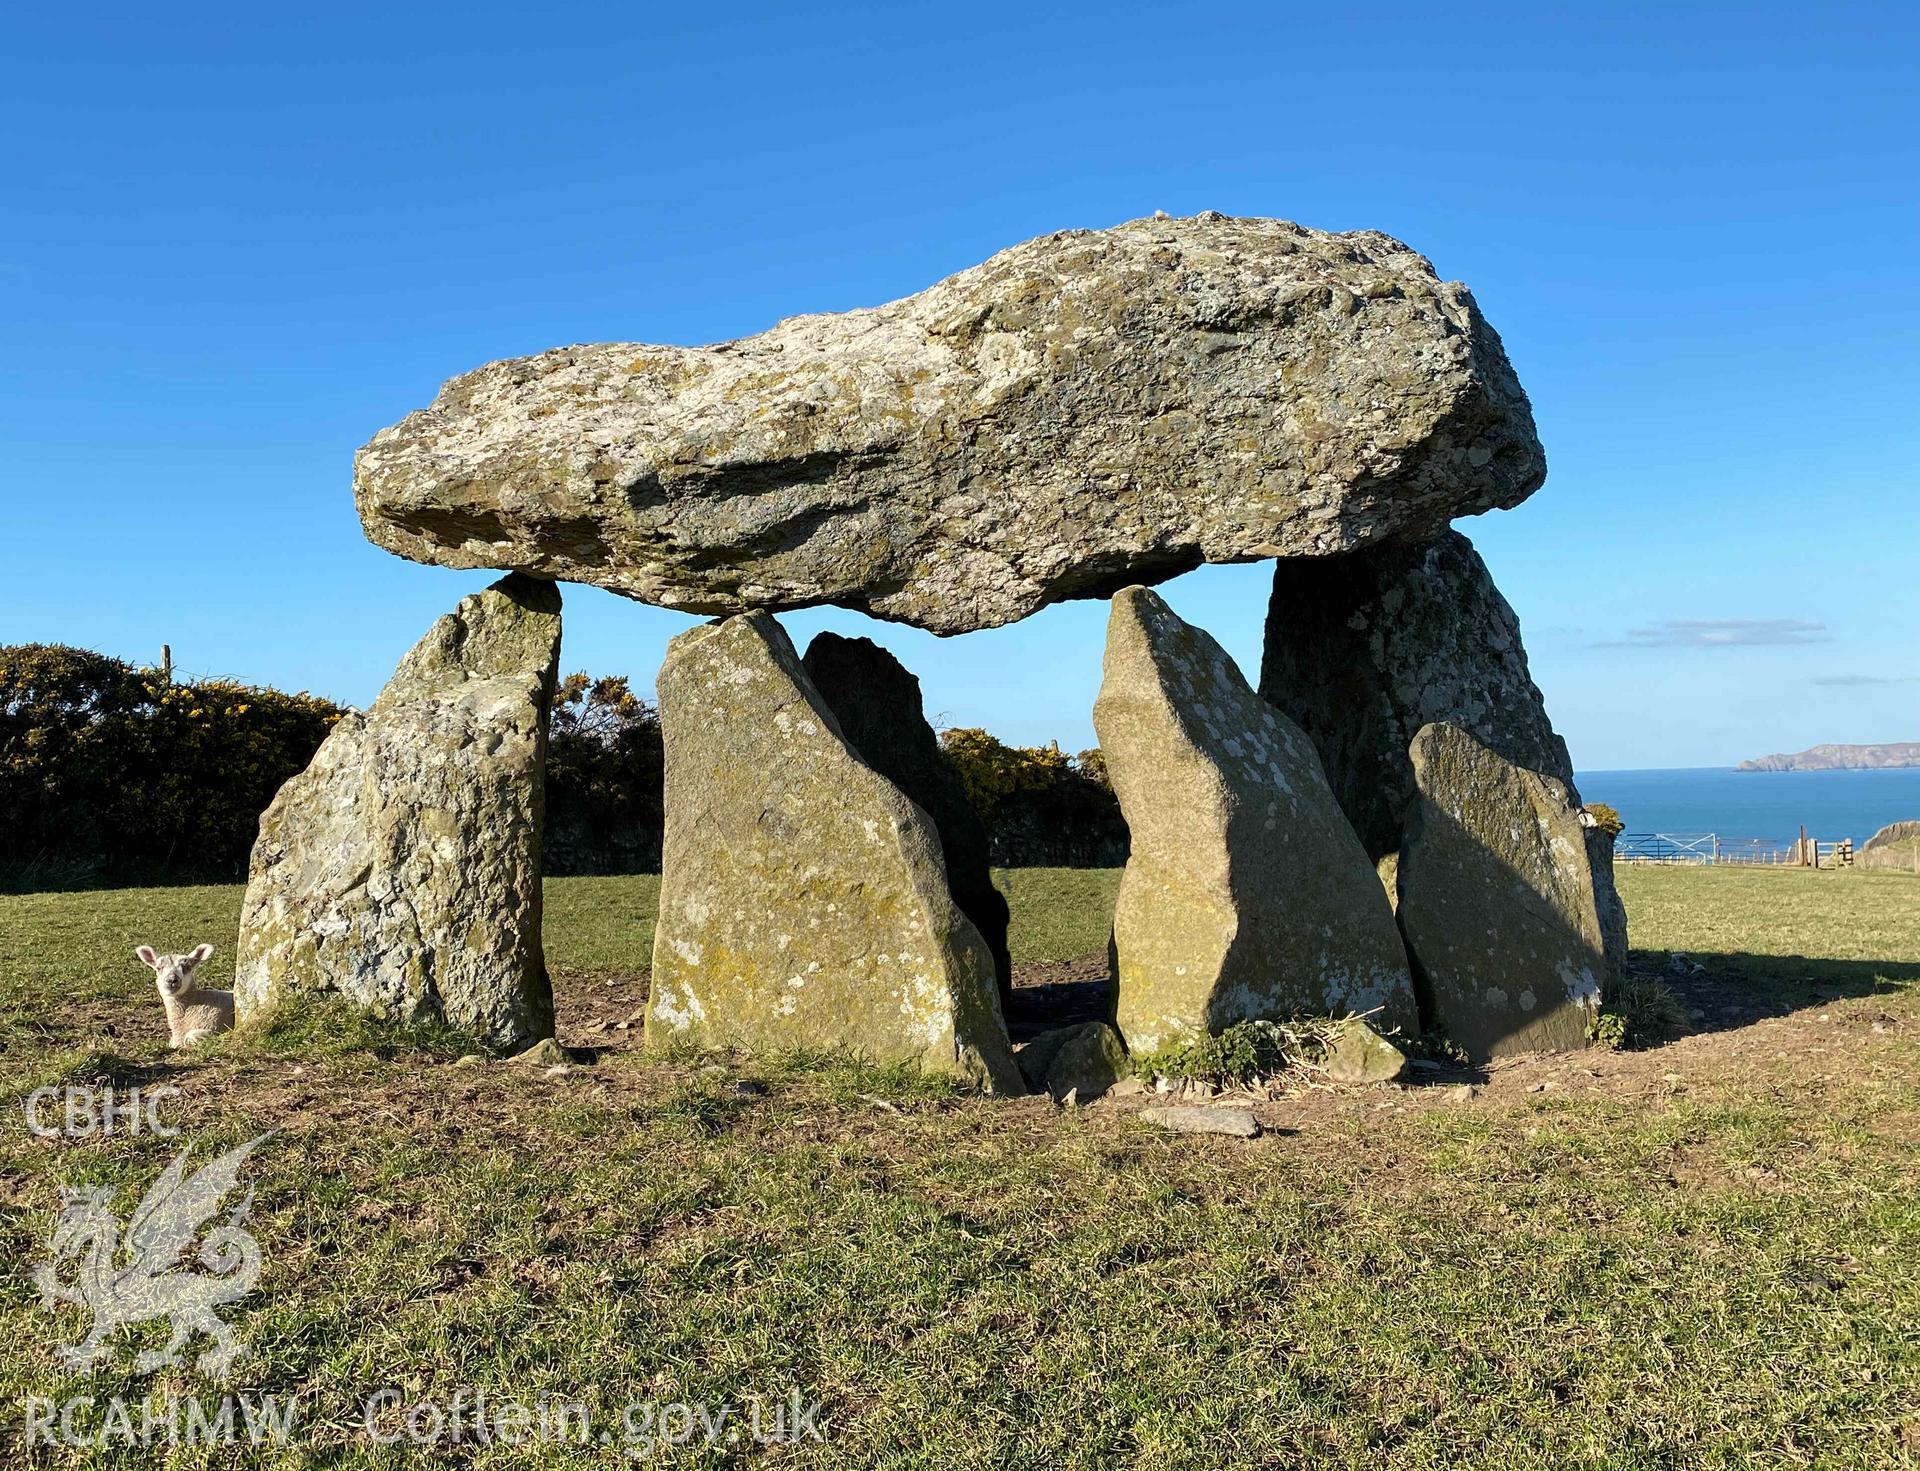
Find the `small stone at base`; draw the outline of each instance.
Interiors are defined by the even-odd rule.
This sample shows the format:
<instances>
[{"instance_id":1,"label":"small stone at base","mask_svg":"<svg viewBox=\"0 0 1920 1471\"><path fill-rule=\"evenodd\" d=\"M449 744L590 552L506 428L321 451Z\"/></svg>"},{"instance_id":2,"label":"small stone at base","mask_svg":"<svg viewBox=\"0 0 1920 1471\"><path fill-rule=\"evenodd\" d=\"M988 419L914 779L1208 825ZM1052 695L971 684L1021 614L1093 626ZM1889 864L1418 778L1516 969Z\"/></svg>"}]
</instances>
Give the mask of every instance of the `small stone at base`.
<instances>
[{"instance_id":1,"label":"small stone at base","mask_svg":"<svg viewBox=\"0 0 1920 1471\"><path fill-rule=\"evenodd\" d=\"M514 1060L524 1064L553 1066L570 1062L569 1056L555 1039L548 1037L542 1039L517 1055Z\"/></svg>"},{"instance_id":2,"label":"small stone at base","mask_svg":"<svg viewBox=\"0 0 1920 1471\"><path fill-rule=\"evenodd\" d=\"M1148 1121L1173 1132L1215 1134L1246 1138L1257 1138L1262 1130L1251 1111L1246 1109L1187 1106L1163 1106L1144 1109L1142 1114Z\"/></svg>"}]
</instances>

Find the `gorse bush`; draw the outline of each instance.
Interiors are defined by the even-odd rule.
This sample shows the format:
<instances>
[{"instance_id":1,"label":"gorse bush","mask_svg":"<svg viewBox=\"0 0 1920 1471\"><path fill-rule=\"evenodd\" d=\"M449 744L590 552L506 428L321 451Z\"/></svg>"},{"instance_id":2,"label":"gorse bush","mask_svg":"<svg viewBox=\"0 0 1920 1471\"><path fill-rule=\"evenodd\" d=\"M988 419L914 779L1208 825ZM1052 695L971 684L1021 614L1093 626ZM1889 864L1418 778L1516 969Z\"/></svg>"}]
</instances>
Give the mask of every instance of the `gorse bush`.
<instances>
[{"instance_id":1,"label":"gorse bush","mask_svg":"<svg viewBox=\"0 0 1920 1471\"><path fill-rule=\"evenodd\" d=\"M333 703L304 693L291 694L217 679L169 685L155 677L144 686L149 701L129 731L129 769L134 781L126 794L140 815L135 832L141 845L135 857L191 868L208 865L242 871L258 829L259 816L288 777L303 769L344 711Z\"/></svg>"},{"instance_id":2,"label":"gorse bush","mask_svg":"<svg viewBox=\"0 0 1920 1471\"><path fill-rule=\"evenodd\" d=\"M560 682L552 712L546 785L545 871L556 875L659 871L664 828L663 745L661 729L655 708L632 693L625 677L593 678L581 671Z\"/></svg>"},{"instance_id":3,"label":"gorse bush","mask_svg":"<svg viewBox=\"0 0 1920 1471\"><path fill-rule=\"evenodd\" d=\"M1056 747L1008 747L983 729L962 727L946 730L940 739L944 753L989 832L992 860L997 866L1102 867L1124 863L1129 847L1127 829L1107 778L1105 760L1096 748L1070 758Z\"/></svg>"},{"instance_id":4,"label":"gorse bush","mask_svg":"<svg viewBox=\"0 0 1920 1471\"><path fill-rule=\"evenodd\" d=\"M1619 813L1613 806L1603 803L1591 803L1586 806L1586 811L1594 820L1594 825L1609 838L1617 838L1624 830L1625 824Z\"/></svg>"},{"instance_id":5,"label":"gorse bush","mask_svg":"<svg viewBox=\"0 0 1920 1471\"><path fill-rule=\"evenodd\" d=\"M303 770L345 709L323 699L216 679L180 682L101 654L55 644L0 647L0 822L10 841L0 861L0 880L17 887L171 875L216 878L243 877L261 814L285 780ZM547 783L549 872L576 873L658 870L662 829L662 746L657 716L621 679L575 674L560 683L553 710Z\"/></svg>"},{"instance_id":6,"label":"gorse bush","mask_svg":"<svg viewBox=\"0 0 1920 1471\"><path fill-rule=\"evenodd\" d=\"M93 854L116 815L110 800L122 762L121 746L130 723L144 701L143 681L130 666L102 655L63 646L27 645L0 648L0 813L6 820L11 861L56 861L76 852Z\"/></svg>"},{"instance_id":7,"label":"gorse bush","mask_svg":"<svg viewBox=\"0 0 1920 1471\"><path fill-rule=\"evenodd\" d=\"M959 775L974 809L988 822L1014 799L1050 790L1069 777L1073 763L1055 746L1035 748L1009 747L982 728L959 727L946 730L940 738L944 753Z\"/></svg>"},{"instance_id":8,"label":"gorse bush","mask_svg":"<svg viewBox=\"0 0 1920 1471\"><path fill-rule=\"evenodd\" d=\"M0 646L0 816L10 837L4 861L17 877L45 873L85 878L108 872L148 873L169 870L210 875L242 873L261 812L285 778L303 768L343 711L329 701L216 679L177 684L108 656L58 645Z\"/></svg>"}]
</instances>

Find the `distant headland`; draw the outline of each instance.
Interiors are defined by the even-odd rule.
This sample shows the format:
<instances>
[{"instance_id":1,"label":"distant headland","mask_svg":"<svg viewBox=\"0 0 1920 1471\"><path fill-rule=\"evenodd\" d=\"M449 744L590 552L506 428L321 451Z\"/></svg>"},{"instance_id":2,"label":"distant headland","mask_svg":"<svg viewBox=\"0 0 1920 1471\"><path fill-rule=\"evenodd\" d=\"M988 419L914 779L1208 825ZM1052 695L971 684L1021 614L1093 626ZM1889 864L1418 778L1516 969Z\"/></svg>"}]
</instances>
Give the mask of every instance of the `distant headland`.
<instances>
[{"instance_id":1,"label":"distant headland","mask_svg":"<svg viewBox=\"0 0 1920 1471\"><path fill-rule=\"evenodd\" d=\"M1864 770L1920 767L1920 742L1850 745L1842 744L1820 744L1795 754L1774 754L1738 763L1736 771Z\"/></svg>"}]
</instances>

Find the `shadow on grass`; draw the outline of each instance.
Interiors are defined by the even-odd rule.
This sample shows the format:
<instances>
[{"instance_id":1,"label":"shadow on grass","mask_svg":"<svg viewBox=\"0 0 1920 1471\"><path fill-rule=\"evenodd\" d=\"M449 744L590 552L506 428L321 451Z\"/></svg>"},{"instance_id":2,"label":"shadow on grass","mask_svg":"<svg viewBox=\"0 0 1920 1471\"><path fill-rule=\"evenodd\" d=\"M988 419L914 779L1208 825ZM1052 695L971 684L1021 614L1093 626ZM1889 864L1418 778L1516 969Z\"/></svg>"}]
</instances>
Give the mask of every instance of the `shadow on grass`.
<instances>
[{"instance_id":1,"label":"shadow on grass","mask_svg":"<svg viewBox=\"0 0 1920 1471\"><path fill-rule=\"evenodd\" d=\"M1838 1000L1895 994L1920 982L1920 962L1842 960L1794 955L1761 955L1739 952L1693 952L1676 959L1662 952L1633 951L1631 959L1636 970L1664 981L1687 1008L1691 1018L1682 1035L1736 1030L1766 1019L1784 1017Z\"/></svg>"},{"instance_id":2,"label":"shadow on grass","mask_svg":"<svg viewBox=\"0 0 1920 1471\"><path fill-rule=\"evenodd\" d=\"M1031 968L1049 976L1037 982L1016 974L1016 983L1005 1018L1010 1038L1018 1044L1047 1031L1087 1021L1112 1019L1116 988L1106 973L1107 958L1102 955L1063 965Z\"/></svg>"},{"instance_id":3,"label":"shadow on grass","mask_svg":"<svg viewBox=\"0 0 1920 1471\"><path fill-rule=\"evenodd\" d=\"M1633 950L1630 963L1635 976L1667 985L1688 1015L1684 1023L1664 1037L1648 1037L1638 1046L1654 1046L1686 1036L1734 1030L1846 999L1895 994L1920 982L1920 958L1913 962L1868 961L1730 952L1692 952L1676 966L1666 951ZM1059 965L1024 967L1007 1019L1010 1036L1017 1045L1049 1029L1112 1016L1113 984L1104 973L1105 956L1091 956ZM1421 1058L1403 1080L1409 1086L1450 1087L1489 1080L1486 1065L1449 1058Z\"/></svg>"},{"instance_id":4,"label":"shadow on grass","mask_svg":"<svg viewBox=\"0 0 1920 1471\"><path fill-rule=\"evenodd\" d=\"M65 1088L124 1091L149 1088L189 1076L194 1070L185 1057L171 1052L145 1059L95 1047L54 1048L30 1057L12 1057L7 1060L15 1065L0 1088L0 1102L10 1109L28 1101L36 1091Z\"/></svg>"}]
</instances>

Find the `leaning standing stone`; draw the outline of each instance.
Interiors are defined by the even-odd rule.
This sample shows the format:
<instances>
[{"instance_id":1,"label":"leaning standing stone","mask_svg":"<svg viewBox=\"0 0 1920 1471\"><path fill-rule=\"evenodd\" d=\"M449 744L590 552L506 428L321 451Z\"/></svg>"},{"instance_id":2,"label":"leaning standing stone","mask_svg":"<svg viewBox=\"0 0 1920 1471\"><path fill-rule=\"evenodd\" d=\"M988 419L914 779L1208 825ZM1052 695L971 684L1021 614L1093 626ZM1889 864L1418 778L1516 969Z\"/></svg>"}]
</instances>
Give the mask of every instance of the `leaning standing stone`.
<instances>
[{"instance_id":1,"label":"leaning standing stone","mask_svg":"<svg viewBox=\"0 0 1920 1471\"><path fill-rule=\"evenodd\" d=\"M1113 921L1118 1025L1132 1054L1145 1055L1175 1041L1257 1018L1375 1012L1378 1025L1418 1030L1406 957L1380 880L1328 786L1311 741L1253 690L1213 638L1179 619L1155 593L1136 586L1114 598L1095 726L1133 842Z\"/></svg>"},{"instance_id":2,"label":"leaning standing stone","mask_svg":"<svg viewBox=\"0 0 1920 1471\"><path fill-rule=\"evenodd\" d=\"M1525 1051L1574 1049L1584 1046L1600 997L1603 945L1585 836L1578 809L1564 785L1504 759L1466 731L1437 722L1422 729L1410 745L1418 797L1407 824L1399 864L1399 917L1412 957L1430 990L1436 1020L1455 1043L1475 1058Z\"/></svg>"},{"instance_id":3,"label":"leaning standing stone","mask_svg":"<svg viewBox=\"0 0 1920 1471\"><path fill-rule=\"evenodd\" d=\"M950 893L992 952L1003 1015L1011 999L1011 964L1007 938L1010 908L991 878L989 837L956 772L940 750L938 739L924 716L919 681L887 651L868 639L849 639L825 630L811 640L803 660L805 671L839 723L844 738L867 764L895 785L933 821L941 844Z\"/></svg>"},{"instance_id":4,"label":"leaning standing stone","mask_svg":"<svg viewBox=\"0 0 1920 1471\"><path fill-rule=\"evenodd\" d=\"M881 1062L908 1061L1007 1093L1024 1092L997 1003L992 955L950 894L938 836L926 815L854 752L772 616L757 612L701 626L673 639L657 685L666 757L664 868L646 1039L656 1047L684 1040L700 1046L843 1051Z\"/></svg>"},{"instance_id":5,"label":"leaning standing stone","mask_svg":"<svg viewBox=\"0 0 1920 1471\"><path fill-rule=\"evenodd\" d=\"M368 713L344 715L304 772L285 783L262 818L241 919L235 990L243 1015L286 996L335 994L388 1019L449 1022L506 1051L553 1034L553 1009L541 938L541 854L546 746L561 632L560 596L553 584L514 574L465 599L409 652Z\"/></svg>"},{"instance_id":6,"label":"leaning standing stone","mask_svg":"<svg viewBox=\"0 0 1920 1471\"><path fill-rule=\"evenodd\" d=\"M1307 732L1321 754L1328 778L1371 857L1380 861L1397 847L1416 792L1409 747L1416 733L1433 721L1464 729L1503 759L1576 789L1566 744L1553 729L1530 671L1517 618L1467 537L1449 530L1430 544L1394 543L1331 558L1280 558L1267 619L1260 692ZM1611 974L1625 973L1627 920L1611 880L1611 841L1595 830L1587 840Z\"/></svg>"}]
</instances>

